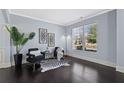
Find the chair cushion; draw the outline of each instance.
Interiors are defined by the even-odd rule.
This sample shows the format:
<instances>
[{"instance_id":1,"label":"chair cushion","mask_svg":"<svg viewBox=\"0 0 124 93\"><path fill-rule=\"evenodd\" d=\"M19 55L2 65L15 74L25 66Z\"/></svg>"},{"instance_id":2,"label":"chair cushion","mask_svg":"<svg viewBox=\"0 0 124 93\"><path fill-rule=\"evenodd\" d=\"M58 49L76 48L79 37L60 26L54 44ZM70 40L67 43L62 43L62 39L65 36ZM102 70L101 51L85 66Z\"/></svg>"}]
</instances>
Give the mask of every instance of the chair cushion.
<instances>
[{"instance_id":1,"label":"chair cushion","mask_svg":"<svg viewBox=\"0 0 124 93\"><path fill-rule=\"evenodd\" d=\"M30 54L32 54L36 56L37 56L41 55L41 51L39 50L35 51L30 51Z\"/></svg>"}]
</instances>

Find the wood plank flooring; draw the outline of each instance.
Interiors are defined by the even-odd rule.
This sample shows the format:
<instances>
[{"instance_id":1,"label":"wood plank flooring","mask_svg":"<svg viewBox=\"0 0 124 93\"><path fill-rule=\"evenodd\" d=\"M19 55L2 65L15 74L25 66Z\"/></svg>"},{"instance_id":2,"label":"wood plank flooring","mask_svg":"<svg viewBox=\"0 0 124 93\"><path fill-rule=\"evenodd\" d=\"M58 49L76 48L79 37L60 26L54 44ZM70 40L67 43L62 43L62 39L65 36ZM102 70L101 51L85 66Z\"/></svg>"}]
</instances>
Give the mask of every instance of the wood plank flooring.
<instances>
[{"instance_id":1,"label":"wood plank flooring","mask_svg":"<svg viewBox=\"0 0 124 93\"><path fill-rule=\"evenodd\" d=\"M98 64L83 60L71 57L67 57L65 58L71 60L70 65L71 63L71 66L63 67L61 67L57 69L45 72L46 73L41 73L40 70L38 70L34 72L32 71L32 67L28 64L24 64L22 65L22 69L16 70L15 71L15 67L6 68L2 69L0 69L0 82L3 83L99 83L97 82L104 83L116 83L118 82L123 83L124 81L124 73L116 72L115 69L110 67Z\"/></svg>"}]
</instances>

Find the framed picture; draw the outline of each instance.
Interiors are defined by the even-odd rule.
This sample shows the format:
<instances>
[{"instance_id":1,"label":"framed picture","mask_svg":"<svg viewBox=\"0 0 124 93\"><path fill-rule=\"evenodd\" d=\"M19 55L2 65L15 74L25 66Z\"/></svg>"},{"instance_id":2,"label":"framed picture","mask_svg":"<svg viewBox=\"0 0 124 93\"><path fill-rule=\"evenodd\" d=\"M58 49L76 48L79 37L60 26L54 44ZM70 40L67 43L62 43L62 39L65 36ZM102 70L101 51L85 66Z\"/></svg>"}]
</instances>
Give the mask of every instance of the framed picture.
<instances>
[{"instance_id":1,"label":"framed picture","mask_svg":"<svg viewBox=\"0 0 124 93\"><path fill-rule=\"evenodd\" d=\"M55 45L55 33L48 33L48 47L54 47Z\"/></svg>"},{"instance_id":2,"label":"framed picture","mask_svg":"<svg viewBox=\"0 0 124 93\"><path fill-rule=\"evenodd\" d=\"M72 29L72 49L79 50L83 50L83 26L82 26L80 27L79 27Z\"/></svg>"},{"instance_id":3,"label":"framed picture","mask_svg":"<svg viewBox=\"0 0 124 93\"><path fill-rule=\"evenodd\" d=\"M85 47L85 51L92 51L96 52L97 50L97 24L95 23L92 24L84 25L84 32L85 46L84 44Z\"/></svg>"},{"instance_id":4,"label":"framed picture","mask_svg":"<svg viewBox=\"0 0 124 93\"><path fill-rule=\"evenodd\" d=\"M43 28L39 28L39 43L42 44L47 44L47 29Z\"/></svg>"}]
</instances>

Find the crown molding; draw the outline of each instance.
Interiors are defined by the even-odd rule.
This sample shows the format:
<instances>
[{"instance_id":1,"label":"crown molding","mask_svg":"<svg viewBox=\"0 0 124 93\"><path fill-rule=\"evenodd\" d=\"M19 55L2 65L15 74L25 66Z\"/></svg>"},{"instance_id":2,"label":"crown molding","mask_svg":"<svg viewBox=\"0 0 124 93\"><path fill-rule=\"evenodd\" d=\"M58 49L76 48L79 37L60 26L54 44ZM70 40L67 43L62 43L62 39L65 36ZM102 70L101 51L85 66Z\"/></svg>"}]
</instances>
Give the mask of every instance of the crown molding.
<instances>
[{"instance_id":1,"label":"crown molding","mask_svg":"<svg viewBox=\"0 0 124 93\"><path fill-rule=\"evenodd\" d=\"M79 22L83 21L87 19L89 19L96 16L109 12L114 10L116 9L104 9L106 10L102 10L96 13L91 14L85 17L81 18L78 19L73 21L66 24L65 25L65 26L69 26Z\"/></svg>"},{"instance_id":2,"label":"crown molding","mask_svg":"<svg viewBox=\"0 0 124 93\"><path fill-rule=\"evenodd\" d=\"M38 18L25 15L17 13L15 13L10 10L9 9L9 14L16 15L16 16L20 16L28 18L35 20L41 21L54 24L62 26L68 26L82 21L96 16L109 12L113 10L116 10L114 9L104 9L106 10L102 10L96 13L91 14L87 16L80 19L80 18L76 20L72 21L68 23L66 23L64 24L53 21L51 21L43 19Z\"/></svg>"},{"instance_id":3,"label":"crown molding","mask_svg":"<svg viewBox=\"0 0 124 93\"><path fill-rule=\"evenodd\" d=\"M66 25L53 21L51 21L39 18L29 16L17 13L15 13L10 10L9 9L9 14L12 15L21 16L22 17L29 18L33 20L36 20L45 22L55 24L55 25L66 26Z\"/></svg>"}]
</instances>

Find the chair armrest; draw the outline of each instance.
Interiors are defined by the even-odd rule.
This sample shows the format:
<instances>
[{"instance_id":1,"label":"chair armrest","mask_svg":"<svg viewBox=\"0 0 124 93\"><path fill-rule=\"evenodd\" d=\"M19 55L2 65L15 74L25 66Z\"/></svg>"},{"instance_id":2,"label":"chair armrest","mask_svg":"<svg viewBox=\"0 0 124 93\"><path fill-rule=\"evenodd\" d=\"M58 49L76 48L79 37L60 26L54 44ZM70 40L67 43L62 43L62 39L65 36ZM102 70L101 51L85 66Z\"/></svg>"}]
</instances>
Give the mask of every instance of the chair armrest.
<instances>
[{"instance_id":1,"label":"chair armrest","mask_svg":"<svg viewBox=\"0 0 124 93\"><path fill-rule=\"evenodd\" d=\"M41 54L45 54L45 52L41 52Z\"/></svg>"},{"instance_id":2,"label":"chair armrest","mask_svg":"<svg viewBox=\"0 0 124 93\"><path fill-rule=\"evenodd\" d=\"M41 55L42 53L44 60L45 58L45 52L41 52Z\"/></svg>"}]
</instances>

